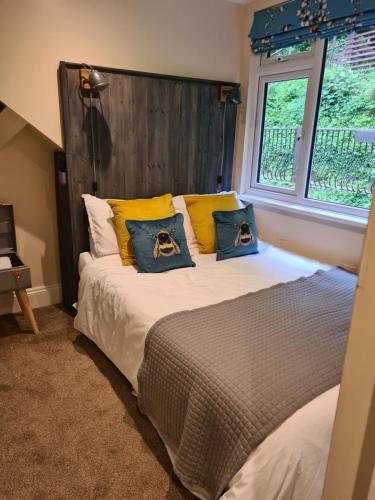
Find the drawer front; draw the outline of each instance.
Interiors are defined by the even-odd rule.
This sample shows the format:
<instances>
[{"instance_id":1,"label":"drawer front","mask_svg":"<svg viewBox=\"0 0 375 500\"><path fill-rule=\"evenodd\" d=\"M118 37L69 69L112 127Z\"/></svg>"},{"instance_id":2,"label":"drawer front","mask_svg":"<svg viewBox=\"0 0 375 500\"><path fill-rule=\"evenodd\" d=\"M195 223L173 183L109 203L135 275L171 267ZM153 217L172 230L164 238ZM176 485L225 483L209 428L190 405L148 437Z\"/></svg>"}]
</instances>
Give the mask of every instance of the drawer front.
<instances>
[{"instance_id":1,"label":"drawer front","mask_svg":"<svg viewBox=\"0 0 375 500\"><path fill-rule=\"evenodd\" d=\"M31 287L31 280L30 269L26 265L3 270L0 270L0 293L2 293Z\"/></svg>"}]
</instances>

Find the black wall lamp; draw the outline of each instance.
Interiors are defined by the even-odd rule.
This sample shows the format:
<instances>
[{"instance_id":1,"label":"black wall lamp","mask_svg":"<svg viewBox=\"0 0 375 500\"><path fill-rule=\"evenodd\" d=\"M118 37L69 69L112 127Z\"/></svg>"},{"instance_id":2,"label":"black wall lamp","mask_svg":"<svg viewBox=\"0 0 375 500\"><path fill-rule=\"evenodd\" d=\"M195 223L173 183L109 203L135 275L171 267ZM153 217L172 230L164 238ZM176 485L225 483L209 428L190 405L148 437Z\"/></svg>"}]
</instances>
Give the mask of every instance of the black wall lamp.
<instances>
[{"instance_id":1,"label":"black wall lamp","mask_svg":"<svg viewBox=\"0 0 375 500\"><path fill-rule=\"evenodd\" d=\"M93 68L92 66L82 63L83 68L80 69L81 87L81 92L89 92L90 102L90 130L91 134L92 156L93 185L94 196L97 195L98 188L96 166L96 149L94 128L93 105L93 94L97 95L107 87L110 85L99 71Z\"/></svg>"},{"instance_id":2,"label":"black wall lamp","mask_svg":"<svg viewBox=\"0 0 375 500\"><path fill-rule=\"evenodd\" d=\"M225 102L230 102L237 105L241 103L241 95L239 85L235 86L231 86L221 85L219 88L219 100L222 102L227 103Z\"/></svg>"}]
</instances>

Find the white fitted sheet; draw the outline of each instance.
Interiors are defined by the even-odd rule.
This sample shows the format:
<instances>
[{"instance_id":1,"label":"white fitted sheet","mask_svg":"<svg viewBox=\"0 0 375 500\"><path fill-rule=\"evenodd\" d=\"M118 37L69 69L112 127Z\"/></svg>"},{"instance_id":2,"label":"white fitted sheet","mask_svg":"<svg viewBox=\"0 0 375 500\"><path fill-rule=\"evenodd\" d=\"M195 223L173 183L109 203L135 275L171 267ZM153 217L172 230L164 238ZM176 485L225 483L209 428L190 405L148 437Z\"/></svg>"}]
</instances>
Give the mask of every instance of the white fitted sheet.
<instances>
[{"instance_id":1,"label":"white fitted sheet","mask_svg":"<svg viewBox=\"0 0 375 500\"><path fill-rule=\"evenodd\" d=\"M122 266L118 254L104 257L86 263L82 270L79 290L78 313L75 319L75 327L94 341L107 355L128 379L136 390L138 389L137 374L143 358L144 344L147 333L155 322L166 315L183 310L202 307L277 284L313 274L317 269L330 269L325 265L261 243L259 254L217 262L215 254L194 256L196 267L179 269L157 274L139 274L133 266Z\"/></svg>"},{"instance_id":2,"label":"white fitted sheet","mask_svg":"<svg viewBox=\"0 0 375 500\"><path fill-rule=\"evenodd\" d=\"M196 255L193 259L197 264L196 268L184 268L158 274L141 274L132 266L122 266L119 255L113 255L93 260L86 257L80 269L81 275L78 310L74 326L95 342L128 379L137 392L137 374L142 361L146 335L153 324L159 319L169 314L183 310L206 306L280 283L311 275L319 269L328 270L328 266L261 243L259 254L216 262L216 255ZM330 436L337 399L337 387L320 396L294 414L253 451L248 460L232 480L229 491L222 498L226 500L318 500L321 494Z\"/></svg>"},{"instance_id":3,"label":"white fitted sheet","mask_svg":"<svg viewBox=\"0 0 375 500\"><path fill-rule=\"evenodd\" d=\"M78 267L79 275L81 275L83 270L86 265L92 263L94 259L94 258L90 252L83 252L85 253L81 253L79 257Z\"/></svg>"},{"instance_id":4,"label":"white fitted sheet","mask_svg":"<svg viewBox=\"0 0 375 500\"><path fill-rule=\"evenodd\" d=\"M220 500L321 500L331 436L336 409L339 390L338 385L313 400L297 411L263 441L251 454L248 459L230 483L230 489L222 496Z\"/></svg>"}]
</instances>

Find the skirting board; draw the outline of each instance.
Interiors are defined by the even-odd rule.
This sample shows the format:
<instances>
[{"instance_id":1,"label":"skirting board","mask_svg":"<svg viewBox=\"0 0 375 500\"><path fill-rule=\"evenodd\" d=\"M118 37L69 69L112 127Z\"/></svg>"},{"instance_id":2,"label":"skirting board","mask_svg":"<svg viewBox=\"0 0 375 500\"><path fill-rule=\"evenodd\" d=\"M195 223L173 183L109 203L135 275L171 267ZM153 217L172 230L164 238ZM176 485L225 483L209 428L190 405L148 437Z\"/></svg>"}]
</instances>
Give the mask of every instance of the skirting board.
<instances>
[{"instance_id":1,"label":"skirting board","mask_svg":"<svg viewBox=\"0 0 375 500\"><path fill-rule=\"evenodd\" d=\"M32 309L59 303L61 302L61 284L55 284L53 285L34 287L27 290L28 295ZM16 297L14 293L0 294L0 315L7 314L12 314L20 312L20 308Z\"/></svg>"}]
</instances>

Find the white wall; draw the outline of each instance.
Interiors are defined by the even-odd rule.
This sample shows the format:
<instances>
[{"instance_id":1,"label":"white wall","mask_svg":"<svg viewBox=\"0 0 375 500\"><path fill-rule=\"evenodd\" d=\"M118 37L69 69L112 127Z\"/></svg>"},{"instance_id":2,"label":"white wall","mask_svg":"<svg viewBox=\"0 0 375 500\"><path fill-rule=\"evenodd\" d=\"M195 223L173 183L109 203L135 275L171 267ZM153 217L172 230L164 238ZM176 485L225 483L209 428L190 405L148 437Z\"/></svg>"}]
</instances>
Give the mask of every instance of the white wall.
<instances>
[{"instance_id":1,"label":"white wall","mask_svg":"<svg viewBox=\"0 0 375 500\"><path fill-rule=\"evenodd\" d=\"M277 210L260 207L255 207L255 214L261 238L277 246L304 256L336 266L340 266L355 271L357 270L360 262L364 235L364 229L353 229L347 226L341 226L305 217L297 214L283 213Z\"/></svg>"}]
</instances>

